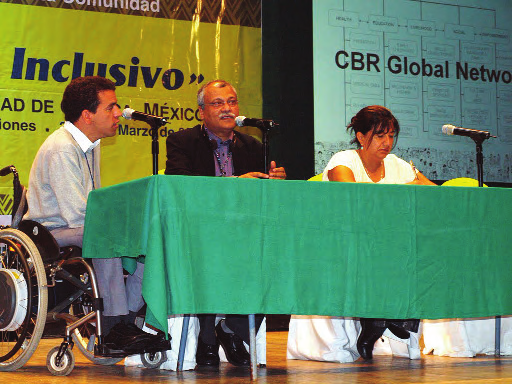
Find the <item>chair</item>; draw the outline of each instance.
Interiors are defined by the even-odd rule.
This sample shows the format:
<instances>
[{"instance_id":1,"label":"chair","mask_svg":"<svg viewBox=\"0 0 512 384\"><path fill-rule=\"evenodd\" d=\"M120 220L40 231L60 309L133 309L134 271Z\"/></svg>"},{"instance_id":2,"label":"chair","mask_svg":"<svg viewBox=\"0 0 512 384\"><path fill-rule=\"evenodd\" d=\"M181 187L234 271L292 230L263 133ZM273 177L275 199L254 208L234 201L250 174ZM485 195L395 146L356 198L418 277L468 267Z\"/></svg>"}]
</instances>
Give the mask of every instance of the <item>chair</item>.
<instances>
[{"instance_id":1,"label":"chair","mask_svg":"<svg viewBox=\"0 0 512 384\"><path fill-rule=\"evenodd\" d=\"M471 178L462 177L460 178L456 178L449 180L445 181L442 185L443 186L455 186L474 187L478 187L478 180ZM483 184L484 187L487 187L487 185Z\"/></svg>"},{"instance_id":2,"label":"chair","mask_svg":"<svg viewBox=\"0 0 512 384\"><path fill-rule=\"evenodd\" d=\"M323 179L323 173L322 173L315 175L312 177L307 180L309 181L322 181Z\"/></svg>"},{"instance_id":3,"label":"chair","mask_svg":"<svg viewBox=\"0 0 512 384\"><path fill-rule=\"evenodd\" d=\"M13 173L14 199L12 217L12 227L0 227L0 371L13 371L23 366L30 358L36 349L41 338L51 325L65 322L64 339L61 345L51 349L47 357L47 367L52 374L61 376L70 374L76 362L71 348L75 345L86 358L97 364L110 365L120 361L126 356L110 356L101 352L102 339L101 322L102 301L99 295L93 268L81 256L81 249L77 247L59 247L51 233L42 224L28 220L21 220L26 210L25 189L19 182L18 173L13 165L0 170L0 177ZM164 361L154 361L166 355L153 351L147 351L141 359L152 367Z\"/></svg>"}]
</instances>

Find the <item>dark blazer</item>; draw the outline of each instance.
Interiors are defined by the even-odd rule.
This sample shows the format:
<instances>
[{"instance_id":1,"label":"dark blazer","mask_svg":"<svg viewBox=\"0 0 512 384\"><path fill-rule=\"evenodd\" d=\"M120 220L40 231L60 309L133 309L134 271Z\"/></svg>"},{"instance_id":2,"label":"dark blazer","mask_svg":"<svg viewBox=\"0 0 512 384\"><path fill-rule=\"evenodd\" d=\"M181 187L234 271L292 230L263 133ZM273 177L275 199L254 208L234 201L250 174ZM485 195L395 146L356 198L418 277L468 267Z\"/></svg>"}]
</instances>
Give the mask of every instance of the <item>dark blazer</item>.
<instances>
[{"instance_id":1,"label":"dark blazer","mask_svg":"<svg viewBox=\"0 0 512 384\"><path fill-rule=\"evenodd\" d=\"M167 157L165 174L174 175L215 176L215 161L211 144L207 134L200 124L197 126L170 134L166 140L167 152ZM239 176L249 172L264 172L263 155L262 144L257 140L251 136L234 131L234 140L231 145L231 149L233 158L234 175Z\"/></svg>"}]
</instances>

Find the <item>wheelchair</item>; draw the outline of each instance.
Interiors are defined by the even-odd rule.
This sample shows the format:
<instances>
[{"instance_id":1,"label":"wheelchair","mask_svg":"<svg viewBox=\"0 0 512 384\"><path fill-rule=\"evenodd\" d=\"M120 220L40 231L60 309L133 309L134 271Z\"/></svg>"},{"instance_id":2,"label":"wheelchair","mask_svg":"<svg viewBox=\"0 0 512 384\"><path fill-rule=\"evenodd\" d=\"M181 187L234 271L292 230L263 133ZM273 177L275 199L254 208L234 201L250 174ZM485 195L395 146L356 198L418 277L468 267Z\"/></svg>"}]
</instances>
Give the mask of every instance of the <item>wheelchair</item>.
<instances>
[{"instance_id":1,"label":"wheelchair","mask_svg":"<svg viewBox=\"0 0 512 384\"><path fill-rule=\"evenodd\" d=\"M125 355L112 355L102 342L101 319L102 302L99 293L94 272L90 264L81 257L81 249L73 246L60 248L51 234L43 225L33 221L23 221L22 217L26 210L26 189L20 184L18 174L13 165L0 170L0 176L13 175L13 196L12 223L10 227L0 226L0 371L13 371L24 366L35 351L42 337L48 335L48 329L52 325L64 323L64 339L60 345L51 349L47 356L47 368L52 374L60 376L70 375L74 367L75 360L72 350L75 344L84 356L95 364L112 365L124 359ZM145 349L140 355L143 365L149 368L159 367L166 359L166 351Z\"/></svg>"}]
</instances>

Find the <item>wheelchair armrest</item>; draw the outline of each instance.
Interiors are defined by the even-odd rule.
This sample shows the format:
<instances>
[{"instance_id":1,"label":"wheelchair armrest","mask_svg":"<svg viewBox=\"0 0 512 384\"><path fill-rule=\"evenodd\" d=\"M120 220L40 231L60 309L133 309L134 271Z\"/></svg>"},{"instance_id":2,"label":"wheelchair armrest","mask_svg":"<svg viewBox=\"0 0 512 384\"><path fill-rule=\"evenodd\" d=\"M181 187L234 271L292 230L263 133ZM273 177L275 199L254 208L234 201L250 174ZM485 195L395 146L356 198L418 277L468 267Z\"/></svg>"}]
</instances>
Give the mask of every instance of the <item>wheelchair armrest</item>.
<instances>
[{"instance_id":1,"label":"wheelchair armrest","mask_svg":"<svg viewBox=\"0 0 512 384\"><path fill-rule=\"evenodd\" d=\"M48 229L38 222L30 220L23 220L18 224L18 229L26 234L34 243L38 249L43 262L52 262L60 259L60 249L55 239Z\"/></svg>"}]
</instances>

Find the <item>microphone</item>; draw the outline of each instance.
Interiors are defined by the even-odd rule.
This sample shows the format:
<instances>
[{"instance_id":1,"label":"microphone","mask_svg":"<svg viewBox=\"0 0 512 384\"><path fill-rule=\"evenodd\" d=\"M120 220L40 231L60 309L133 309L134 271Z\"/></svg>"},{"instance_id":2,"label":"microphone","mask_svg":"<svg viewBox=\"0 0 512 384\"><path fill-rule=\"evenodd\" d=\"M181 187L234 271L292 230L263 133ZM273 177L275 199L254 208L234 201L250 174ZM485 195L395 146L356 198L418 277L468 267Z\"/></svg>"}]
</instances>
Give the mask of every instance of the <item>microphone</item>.
<instances>
[{"instance_id":1,"label":"microphone","mask_svg":"<svg viewBox=\"0 0 512 384\"><path fill-rule=\"evenodd\" d=\"M152 126L154 122L161 126L167 124L167 118L157 116L148 114L141 112L136 111L130 108L125 108L122 113L122 117L126 119L131 120L142 121L147 123Z\"/></svg>"},{"instance_id":2,"label":"microphone","mask_svg":"<svg viewBox=\"0 0 512 384\"><path fill-rule=\"evenodd\" d=\"M490 137L496 138L496 136L491 135L490 132L486 131L457 127L451 124L447 124L442 126L442 133L449 135L466 136L472 138L488 139Z\"/></svg>"},{"instance_id":3,"label":"microphone","mask_svg":"<svg viewBox=\"0 0 512 384\"><path fill-rule=\"evenodd\" d=\"M250 126L258 128L262 130L269 130L272 128L277 128L278 124L271 120L248 118L244 116L239 116L235 118L236 125L240 127L246 126Z\"/></svg>"},{"instance_id":4,"label":"microphone","mask_svg":"<svg viewBox=\"0 0 512 384\"><path fill-rule=\"evenodd\" d=\"M6 176L12 172L12 173L16 173L16 169L13 164L9 166L5 167L0 170L0 176Z\"/></svg>"}]
</instances>

